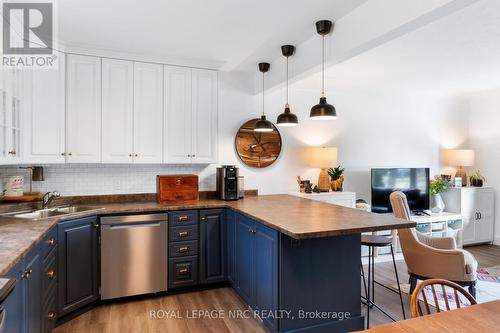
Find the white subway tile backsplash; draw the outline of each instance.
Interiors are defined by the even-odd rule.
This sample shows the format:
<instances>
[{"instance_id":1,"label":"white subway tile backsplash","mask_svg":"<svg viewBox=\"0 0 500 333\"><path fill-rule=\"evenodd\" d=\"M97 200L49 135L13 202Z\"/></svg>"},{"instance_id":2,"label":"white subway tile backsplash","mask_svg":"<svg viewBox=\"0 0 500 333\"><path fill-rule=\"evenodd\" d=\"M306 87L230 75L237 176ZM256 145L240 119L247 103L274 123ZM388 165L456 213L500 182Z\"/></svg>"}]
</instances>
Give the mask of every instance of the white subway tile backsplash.
<instances>
[{"instance_id":1,"label":"white subway tile backsplash","mask_svg":"<svg viewBox=\"0 0 500 333\"><path fill-rule=\"evenodd\" d=\"M195 174L199 176L200 185L200 191L208 191L215 190L215 165L171 165L101 164L63 164L59 165L43 165L45 182L33 182L33 191L40 192L46 192L56 190L65 196L78 195L117 194L130 193L152 193L156 191L156 176L172 174ZM0 180L4 183L7 176L20 175L25 175L25 191L29 190L29 175L27 170L21 169L17 166L0 166Z\"/></svg>"}]
</instances>

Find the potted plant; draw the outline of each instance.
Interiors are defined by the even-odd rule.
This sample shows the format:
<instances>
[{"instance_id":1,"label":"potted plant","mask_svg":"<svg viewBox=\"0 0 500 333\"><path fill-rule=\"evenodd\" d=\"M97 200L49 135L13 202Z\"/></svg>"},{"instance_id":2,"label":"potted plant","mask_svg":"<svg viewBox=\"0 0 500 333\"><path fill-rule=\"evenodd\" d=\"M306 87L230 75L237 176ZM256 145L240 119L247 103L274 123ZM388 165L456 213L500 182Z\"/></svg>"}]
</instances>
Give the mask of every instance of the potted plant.
<instances>
[{"instance_id":1,"label":"potted plant","mask_svg":"<svg viewBox=\"0 0 500 333\"><path fill-rule=\"evenodd\" d=\"M441 193L449 187L449 185L447 181L441 178L437 177L436 178L430 181L430 191L432 195L432 200L431 211L434 213L440 213L444 211L445 205L441 195Z\"/></svg>"},{"instance_id":2,"label":"potted plant","mask_svg":"<svg viewBox=\"0 0 500 333\"><path fill-rule=\"evenodd\" d=\"M337 167L328 169L328 173L330 177L331 181L331 187L332 191L340 191L340 193L343 189L343 185L344 179L343 174L345 170L345 168L341 168L341 166L337 166Z\"/></svg>"},{"instance_id":3,"label":"potted plant","mask_svg":"<svg viewBox=\"0 0 500 333\"><path fill-rule=\"evenodd\" d=\"M484 183L486 180L484 176L482 176L479 170L476 170L476 172L470 176L470 182L471 186L476 187L482 187Z\"/></svg>"}]
</instances>

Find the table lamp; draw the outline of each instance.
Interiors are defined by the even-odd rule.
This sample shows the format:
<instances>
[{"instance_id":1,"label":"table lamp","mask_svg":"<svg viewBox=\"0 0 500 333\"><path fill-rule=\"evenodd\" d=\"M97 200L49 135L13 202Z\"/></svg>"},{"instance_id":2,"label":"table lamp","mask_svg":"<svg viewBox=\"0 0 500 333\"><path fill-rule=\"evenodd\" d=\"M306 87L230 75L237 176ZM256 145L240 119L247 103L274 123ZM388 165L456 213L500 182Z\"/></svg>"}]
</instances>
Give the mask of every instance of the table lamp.
<instances>
[{"instance_id":1,"label":"table lamp","mask_svg":"<svg viewBox=\"0 0 500 333\"><path fill-rule=\"evenodd\" d=\"M458 167L455 177L462 177L462 186L467 186L467 176L465 171L463 167L469 167L474 165L474 159L475 155L474 150L468 149L449 149L444 152L444 161L448 166Z\"/></svg>"},{"instance_id":2,"label":"table lamp","mask_svg":"<svg viewBox=\"0 0 500 333\"><path fill-rule=\"evenodd\" d=\"M330 189L330 179L327 170L329 167L336 166L337 162L337 148L331 147L314 147L310 149L310 158L309 163L311 167L317 168L321 169L318 180L318 187L320 191L324 192L328 192Z\"/></svg>"}]
</instances>

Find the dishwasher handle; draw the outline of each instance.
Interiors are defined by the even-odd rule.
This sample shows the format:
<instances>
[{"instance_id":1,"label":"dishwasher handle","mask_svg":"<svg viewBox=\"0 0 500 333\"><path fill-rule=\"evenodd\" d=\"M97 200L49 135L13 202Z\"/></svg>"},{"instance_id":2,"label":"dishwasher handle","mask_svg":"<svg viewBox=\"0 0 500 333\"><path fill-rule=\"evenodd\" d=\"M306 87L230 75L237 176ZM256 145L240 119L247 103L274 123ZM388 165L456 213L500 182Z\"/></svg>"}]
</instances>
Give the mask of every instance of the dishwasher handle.
<instances>
[{"instance_id":1,"label":"dishwasher handle","mask_svg":"<svg viewBox=\"0 0 500 333\"><path fill-rule=\"evenodd\" d=\"M161 224L161 222L146 222L142 223L138 222L136 223L122 223L110 224L106 224L111 230L122 229L126 229L142 227L159 227Z\"/></svg>"},{"instance_id":2,"label":"dishwasher handle","mask_svg":"<svg viewBox=\"0 0 500 333\"><path fill-rule=\"evenodd\" d=\"M114 225L121 224L119 225L130 224L138 224L151 223L168 222L168 215L165 213L157 214L130 215L114 216L101 217L101 225Z\"/></svg>"}]
</instances>

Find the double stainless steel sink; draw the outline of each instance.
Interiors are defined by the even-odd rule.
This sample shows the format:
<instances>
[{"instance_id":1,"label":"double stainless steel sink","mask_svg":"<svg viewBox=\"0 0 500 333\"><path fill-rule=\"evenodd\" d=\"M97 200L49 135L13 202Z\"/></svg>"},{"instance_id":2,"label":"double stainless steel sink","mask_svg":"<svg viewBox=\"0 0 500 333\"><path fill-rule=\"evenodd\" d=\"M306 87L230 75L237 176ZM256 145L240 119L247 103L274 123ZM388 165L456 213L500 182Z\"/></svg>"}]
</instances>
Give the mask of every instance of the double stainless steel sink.
<instances>
[{"instance_id":1,"label":"double stainless steel sink","mask_svg":"<svg viewBox=\"0 0 500 333\"><path fill-rule=\"evenodd\" d=\"M77 206L65 206L61 207L58 207L42 209L34 210L23 211L13 212L0 215L2 216L24 219L34 220L38 220L51 217L60 216L97 209L99 207Z\"/></svg>"}]
</instances>

